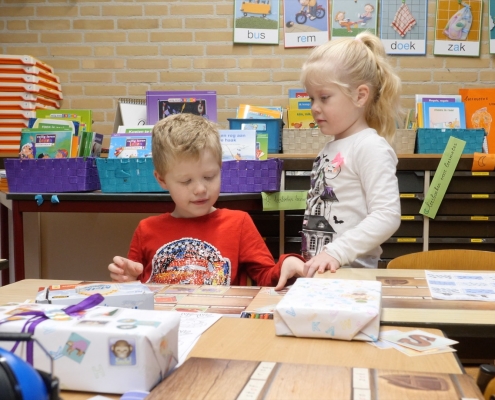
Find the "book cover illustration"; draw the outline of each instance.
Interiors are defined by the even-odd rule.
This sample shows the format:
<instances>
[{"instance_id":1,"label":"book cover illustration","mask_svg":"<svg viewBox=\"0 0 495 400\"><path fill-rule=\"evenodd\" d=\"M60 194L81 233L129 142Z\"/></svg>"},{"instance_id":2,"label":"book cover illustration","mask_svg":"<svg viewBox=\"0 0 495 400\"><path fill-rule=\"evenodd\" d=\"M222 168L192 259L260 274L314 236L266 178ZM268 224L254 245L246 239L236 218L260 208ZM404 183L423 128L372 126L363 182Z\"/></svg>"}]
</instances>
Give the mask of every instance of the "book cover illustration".
<instances>
[{"instance_id":1,"label":"book cover illustration","mask_svg":"<svg viewBox=\"0 0 495 400\"><path fill-rule=\"evenodd\" d=\"M134 158L151 157L151 134L147 133L125 134L119 134L118 133L111 135L110 140L109 153L108 158Z\"/></svg>"},{"instance_id":2,"label":"book cover illustration","mask_svg":"<svg viewBox=\"0 0 495 400\"><path fill-rule=\"evenodd\" d=\"M484 151L492 154L495 153L495 133L491 132L491 127L492 123L495 119L495 88L481 88L465 89L461 88L459 91L465 106L466 122L466 128L483 128L486 133L484 146Z\"/></svg>"},{"instance_id":3,"label":"book cover illustration","mask_svg":"<svg viewBox=\"0 0 495 400\"><path fill-rule=\"evenodd\" d=\"M92 110L86 109L61 109L57 110L36 110L36 117L40 118L61 119L66 119L75 120L79 119L81 123L80 126L80 130L92 131Z\"/></svg>"},{"instance_id":4,"label":"book cover illustration","mask_svg":"<svg viewBox=\"0 0 495 400\"><path fill-rule=\"evenodd\" d=\"M286 1L283 3L284 27L284 44L285 48L314 47L326 43L329 39L328 6L328 1L306 0L301 0L297 1Z\"/></svg>"},{"instance_id":5,"label":"book cover illustration","mask_svg":"<svg viewBox=\"0 0 495 400\"><path fill-rule=\"evenodd\" d=\"M279 0L234 0L234 34L233 43L262 44L279 44Z\"/></svg>"},{"instance_id":6,"label":"book cover illustration","mask_svg":"<svg viewBox=\"0 0 495 400\"><path fill-rule=\"evenodd\" d=\"M482 16L482 0L472 0L468 2L464 2L460 0L437 0L437 4L435 25L434 29L435 35L433 51L434 55L439 55L473 57L478 57L480 54L481 36Z\"/></svg>"},{"instance_id":7,"label":"book cover illustration","mask_svg":"<svg viewBox=\"0 0 495 400\"><path fill-rule=\"evenodd\" d=\"M278 109L272 109L264 107L249 105L245 104L241 104L237 111L237 118L250 119L262 119L273 118L277 119L281 118L281 111Z\"/></svg>"},{"instance_id":8,"label":"book cover illustration","mask_svg":"<svg viewBox=\"0 0 495 400\"><path fill-rule=\"evenodd\" d=\"M422 103L424 123L424 128L434 128L461 129L466 129L465 110L464 103L460 102L446 103L440 105L436 103L425 102Z\"/></svg>"},{"instance_id":9,"label":"book cover illustration","mask_svg":"<svg viewBox=\"0 0 495 400\"><path fill-rule=\"evenodd\" d=\"M257 148L256 143L256 130L252 129L253 130L219 130L222 149L222 161L235 160L257 160L256 153Z\"/></svg>"},{"instance_id":10,"label":"book cover illustration","mask_svg":"<svg viewBox=\"0 0 495 400\"><path fill-rule=\"evenodd\" d=\"M216 91L147 91L146 96L147 120L147 125L153 125L160 120L174 114L190 113L204 117L214 122L217 122L217 98Z\"/></svg>"},{"instance_id":11,"label":"book cover illustration","mask_svg":"<svg viewBox=\"0 0 495 400\"><path fill-rule=\"evenodd\" d=\"M489 38L489 53L491 54L495 54L495 4L495 0L489 0L488 20Z\"/></svg>"},{"instance_id":12,"label":"book cover illustration","mask_svg":"<svg viewBox=\"0 0 495 400\"><path fill-rule=\"evenodd\" d=\"M377 31L377 19L378 1L374 0L363 2L343 0L336 0L332 2L332 14L330 18L332 22L331 31L331 40L340 37L354 37L361 32L366 31L376 35Z\"/></svg>"},{"instance_id":13,"label":"book cover illustration","mask_svg":"<svg viewBox=\"0 0 495 400\"><path fill-rule=\"evenodd\" d=\"M387 53L388 54L417 55L426 55L427 29L427 0L381 0L380 7L380 37Z\"/></svg>"},{"instance_id":14,"label":"book cover illustration","mask_svg":"<svg viewBox=\"0 0 495 400\"><path fill-rule=\"evenodd\" d=\"M73 142L72 130L52 130L32 129L28 128L21 131L20 152L20 158L66 158L70 156Z\"/></svg>"}]
</instances>

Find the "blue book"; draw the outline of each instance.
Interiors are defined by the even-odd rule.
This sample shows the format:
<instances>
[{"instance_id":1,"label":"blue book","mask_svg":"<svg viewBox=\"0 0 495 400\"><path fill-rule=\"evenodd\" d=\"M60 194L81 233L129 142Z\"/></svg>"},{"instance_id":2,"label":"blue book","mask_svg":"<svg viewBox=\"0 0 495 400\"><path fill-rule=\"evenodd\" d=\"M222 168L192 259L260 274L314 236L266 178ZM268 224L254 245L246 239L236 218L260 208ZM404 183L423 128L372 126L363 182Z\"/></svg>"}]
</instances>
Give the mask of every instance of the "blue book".
<instances>
[{"instance_id":1,"label":"blue book","mask_svg":"<svg viewBox=\"0 0 495 400\"><path fill-rule=\"evenodd\" d=\"M461 129L466 129L465 106L463 102L436 103L437 102L422 102L423 111L424 127L427 128Z\"/></svg>"},{"instance_id":2,"label":"blue book","mask_svg":"<svg viewBox=\"0 0 495 400\"><path fill-rule=\"evenodd\" d=\"M151 157L151 148L152 138L151 133L122 134L116 133L111 135L108 158L136 158Z\"/></svg>"}]
</instances>

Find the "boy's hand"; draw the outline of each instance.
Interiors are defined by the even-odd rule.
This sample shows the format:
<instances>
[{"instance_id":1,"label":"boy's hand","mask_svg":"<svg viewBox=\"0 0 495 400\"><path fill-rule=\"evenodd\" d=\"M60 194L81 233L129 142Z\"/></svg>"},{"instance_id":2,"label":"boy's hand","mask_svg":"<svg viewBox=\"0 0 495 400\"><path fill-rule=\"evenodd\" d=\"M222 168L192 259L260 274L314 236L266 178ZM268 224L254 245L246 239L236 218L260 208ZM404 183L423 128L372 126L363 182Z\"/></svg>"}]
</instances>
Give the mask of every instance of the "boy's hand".
<instances>
[{"instance_id":1,"label":"boy's hand","mask_svg":"<svg viewBox=\"0 0 495 400\"><path fill-rule=\"evenodd\" d=\"M282 264L280 273L280 277L275 290L280 290L284 288L290 278L295 277L304 276L304 261L296 257L290 256L284 260Z\"/></svg>"},{"instance_id":2,"label":"boy's hand","mask_svg":"<svg viewBox=\"0 0 495 400\"><path fill-rule=\"evenodd\" d=\"M122 282L134 281L141 274L143 270L143 266L141 263L135 262L126 258L118 256L113 257L113 263L109 264L108 269L110 272L110 276L113 281Z\"/></svg>"},{"instance_id":3,"label":"boy's hand","mask_svg":"<svg viewBox=\"0 0 495 400\"><path fill-rule=\"evenodd\" d=\"M322 251L304 264L304 276L309 277L313 277L316 272L322 274L328 269L333 273L341 267L340 262L333 257L326 253L327 252Z\"/></svg>"}]
</instances>

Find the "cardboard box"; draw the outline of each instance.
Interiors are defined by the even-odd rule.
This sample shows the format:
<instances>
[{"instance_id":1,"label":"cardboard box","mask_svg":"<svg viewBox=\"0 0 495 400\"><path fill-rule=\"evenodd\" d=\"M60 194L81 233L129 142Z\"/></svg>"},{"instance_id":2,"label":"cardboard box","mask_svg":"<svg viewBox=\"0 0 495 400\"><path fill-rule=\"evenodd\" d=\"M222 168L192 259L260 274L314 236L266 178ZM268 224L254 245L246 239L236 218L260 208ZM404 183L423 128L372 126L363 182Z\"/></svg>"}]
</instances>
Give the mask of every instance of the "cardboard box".
<instances>
[{"instance_id":1,"label":"cardboard box","mask_svg":"<svg viewBox=\"0 0 495 400\"><path fill-rule=\"evenodd\" d=\"M309 337L349 340L378 341L379 332L381 299L381 282L377 281L305 278L299 278L276 307L274 314L274 320L277 335L283 336Z\"/></svg>"},{"instance_id":2,"label":"cardboard box","mask_svg":"<svg viewBox=\"0 0 495 400\"><path fill-rule=\"evenodd\" d=\"M149 391L167 375L178 363L178 337L180 318L180 313L163 311L135 310L122 308L98 306L73 314L70 318L55 305L30 304L19 304L12 306L1 306L0 311L0 322L8 320L0 325L0 332L21 332L25 326L32 326L33 315L22 315L23 312L40 311L51 317L36 317L43 320L34 327L34 336L54 359L54 375L59 378L61 389L107 393L122 393L133 390ZM39 346L34 345L33 362L35 368L50 372L50 360ZM21 342L14 353L26 360L26 342ZM0 344L5 349L12 350L14 343L5 341Z\"/></svg>"},{"instance_id":3,"label":"cardboard box","mask_svg":"<svg viewBox=\"0 0 495 400\"><path fill-rule=\"evenodd\" d=\"M36 303L45 304L71 305L76 304L93 294L98 293L105 297L101 306L118 307L137 309L150 310L154 310L154 293L145 285L140 282L119 283L109 282L96 282L94 283L83 284L53 285L45 288L41 288L36 297Z\"/></svg>"}]
</instances>

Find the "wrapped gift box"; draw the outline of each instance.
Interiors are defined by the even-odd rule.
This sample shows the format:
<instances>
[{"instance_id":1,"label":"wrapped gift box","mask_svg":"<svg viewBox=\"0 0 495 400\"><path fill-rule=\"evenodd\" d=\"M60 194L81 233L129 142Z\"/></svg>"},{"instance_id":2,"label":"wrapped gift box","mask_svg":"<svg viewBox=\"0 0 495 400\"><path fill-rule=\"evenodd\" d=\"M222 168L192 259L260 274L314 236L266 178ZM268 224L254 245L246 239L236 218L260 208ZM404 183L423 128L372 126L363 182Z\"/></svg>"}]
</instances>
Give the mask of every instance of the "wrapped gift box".
<instances>
[{"instance_id":1,"label":"wrapped gift box","mask_svg":"<svg viewBox=\"0 0 495 400\"><path fill-rule=\"evenodd\" d=\"M24 304L0 306L0 332L17 332L34 330L34 336L52 356L54 360L54 375L60 380L60 389L109 393L122 393L134 390L149 391L167 375L176 366L178 359L178 337L180 313L172 312L130 309L98 306L77 312L70 312L70 318L56 305ZM33 345L30 353L27 342L19 342L15 354L28 361L32 358L34 368L50 372L50 360L39 346ZM12 352L15 342L2 341L0 346ZM25 315L21 313L41 312L50 317Z\"/></svg>"},{"instance_id":2,"label":"wrapped gift box","mask_svg":"<svg viewBox=\"0 0 495 400\"><path fill-rule=\"evenodd\" d=\"M81 284L53 285L45 288L41 288L36 297L36 302L42 304L48 304L71 305L76 304L93 294L98 293L105 297L101 305L106 306L150 310L154 310L154 293L145 285L140 282L119 283L109 282L95 282L97 283Z\"/></svg>"},{"instance_id":3,"label":"wrapped gift box","mask_svg":"<svg viewBox=\"0 0 495 400\"><path fill-rule=\"evenodd\" d=\"M276 307L274 314L274 320L277 335L282 336L308 337L351 340L377 341L379 334L381 299L381 282L374 281L306 278L299 278Z\"/></svg>"}]
</instances>

